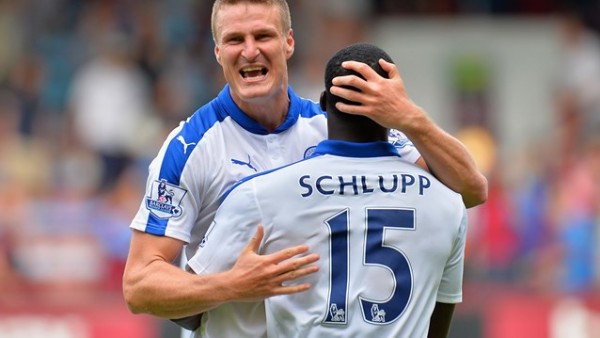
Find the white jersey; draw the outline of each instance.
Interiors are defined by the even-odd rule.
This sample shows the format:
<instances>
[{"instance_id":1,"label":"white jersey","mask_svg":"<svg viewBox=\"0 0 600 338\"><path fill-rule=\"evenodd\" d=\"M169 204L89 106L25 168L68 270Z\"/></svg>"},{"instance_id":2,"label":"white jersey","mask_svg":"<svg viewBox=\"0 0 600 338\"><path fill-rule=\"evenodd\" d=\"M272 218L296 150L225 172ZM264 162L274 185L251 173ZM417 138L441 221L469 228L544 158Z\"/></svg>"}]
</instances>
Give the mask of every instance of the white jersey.
<instances>
[{"instance_id":1,"label":"white jersey","mask_svg":"<svg viewBox=\"0 0 600 338\"><path fill-rule=\"evenodd\" d=\"M287 92L291 102L285 122L273 132L269 132L239 109L231 97L227 84L216 98L202 107L178 127L171 132L155 159L151 162L146 188L146 195L129 227L156 235L175 238L190 244L186 248L186 257L192 257L211 222L224 192L241 178L303 159L311 154L317 144L327 136L326 117L317 103L298 97L290 87ZM420 155L404 135L396 133L394 142L406 161L415 162Z\"/></svg>"},{"instance_id":2,"label":"white jersey","mask_svg":"<svg viewBox=\"0 0 600 338\"><path fill-rule=\"evenodd\" d=\"M461 303L464 252L467 224L466 211L460 195L452 191L418 166L401 161L395 148L384 142L361 144L332 141L322 141L311 158L273 171L248 178L234 187L226 197L197 253L188 263L195 272L201 274L219 272L232 267L242 249L254 234L259 223L265 226L265 235L260 247L260 254L269 254L295 245L308 244L310 252L320 254L319 271L296 282L308 282L313 286L308 291L297 294L272 297L260 303L225 304L205 313L198 337L258 337L267 333L269 337L426 337L435 302ZM266 321L268 331L260 332L260 323Z\"/></svg>"}]
</instances>

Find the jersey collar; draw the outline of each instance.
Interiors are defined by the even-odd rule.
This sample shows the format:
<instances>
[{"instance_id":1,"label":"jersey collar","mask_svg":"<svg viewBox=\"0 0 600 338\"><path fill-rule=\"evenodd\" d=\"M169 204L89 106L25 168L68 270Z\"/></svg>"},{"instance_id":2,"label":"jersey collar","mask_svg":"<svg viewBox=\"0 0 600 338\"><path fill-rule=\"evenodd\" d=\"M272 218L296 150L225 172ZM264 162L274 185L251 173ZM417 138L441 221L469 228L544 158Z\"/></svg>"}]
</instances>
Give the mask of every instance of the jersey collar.
<instances>
[{"instance_id":1,"label":"jersey collar","mask_svg":"<svg viewBox=\"0 0 600 338\"><path fill-rule=\"evenodd\" d=\"M396 148L388 142L381 142L359 143L334 140L324 140L318 144L312 156L324 155L327 154L348 157L353 157L364 158L371 157L394 156L401 157Z\"/></svg>"},{"instance_id":2,"label":"jersey collar","mask_svg":"<svg viewBox=\"0 0 600 338\"><path fill-rule=\"evenodd\" d=\"M255 134L264 135L269 134L269 131L241 110L234 101L230 93L230 87L227 83L218 96L218 100L217 100L228 115L241 126L248 131ZM300 99L294 92L290 86L288 86L288 96L290 100L289 110L284 122L272 132L276 134L282 132L293 126L299 117L301 104Z\"/></svg>"}]
</instances>

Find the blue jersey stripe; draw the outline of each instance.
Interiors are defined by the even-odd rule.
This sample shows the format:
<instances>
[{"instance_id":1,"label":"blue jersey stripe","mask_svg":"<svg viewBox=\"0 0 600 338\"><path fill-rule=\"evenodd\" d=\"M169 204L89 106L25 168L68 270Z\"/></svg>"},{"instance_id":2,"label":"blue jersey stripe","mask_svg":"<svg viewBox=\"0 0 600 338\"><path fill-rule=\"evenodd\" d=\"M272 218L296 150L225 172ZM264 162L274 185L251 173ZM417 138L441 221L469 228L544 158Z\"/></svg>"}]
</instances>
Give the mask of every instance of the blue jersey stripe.
<instances>
[{"instance_id":1,"label":"blue jersey stripe","mask_svg":"<svg viewBox=\"0 0 600 338\"><path fill-rule=\"evenodd\" d=\"M176 185L180 185L181 176L189 157L206 132L216 124L221 122L228 116L219 106L218 101L222 95L219 96L206 105L197 110L183 125L180 131L170 142L167 147L160 170L158 180L163 179L172 184ZM168 219L164 219L150 213L147 222L146 232L157 235L165 235Z\"/></svg>"},{"instance_id":2,"label":"blue jersey stripe","mask_svg":"<svg viewBox=\"0 0 600 338\"><path fill-rule=\"evenodd\" d=\"M161 165L158 179L179 186L183 171L190 155L207 131L217 124L229 117L246 130L254 134L265 135L270 133L264 127L244 113L235 103L230 94L230 86L226 84L216 98L196 111L183 125L180 131L168 144ZM318 104L312 101L298 97L291 87L287 87L290 100L289 110L285 121L272 133L282 133L295 125L299 117L308 118L323 114ZM150 213L146 224L146 232L158 235L164 235L170 218L162 218ZM227 192L222 199L229 193Z\"/></svg>"},{"instance_id":3,"label":"blue jersey stripe","mask_svg":"<svg viewBox=\"0 0 600 338\"><path fill-rule=\"evenodd\" d=\"M355 143L337 140L325 140L317 145L314 155L330 154L340 156L363 158L387 156L396 156L401 157L396 148L388 142L381 141L379 142Z\"/></svg>"},{"instance_id":4,"label":"blue jersey stripe","mask_svg":"<svg viewBox=\"0 0 600 338\"><path fill-rule=\"evenodd\" d=\"M284 122L271 133L277 134L285 131L292 127L297 121L299 117L310 118L319 115L324 114L317 103L297 96L291 87L288 87L288 95L290 102L288 113ZM266 135L270 133L267 129L244 113L235 103L229 93L229 85L226 85L219 95L219 103L222 109L241 126L249 132L260 135Z\"/></svg>"}]
</instances>

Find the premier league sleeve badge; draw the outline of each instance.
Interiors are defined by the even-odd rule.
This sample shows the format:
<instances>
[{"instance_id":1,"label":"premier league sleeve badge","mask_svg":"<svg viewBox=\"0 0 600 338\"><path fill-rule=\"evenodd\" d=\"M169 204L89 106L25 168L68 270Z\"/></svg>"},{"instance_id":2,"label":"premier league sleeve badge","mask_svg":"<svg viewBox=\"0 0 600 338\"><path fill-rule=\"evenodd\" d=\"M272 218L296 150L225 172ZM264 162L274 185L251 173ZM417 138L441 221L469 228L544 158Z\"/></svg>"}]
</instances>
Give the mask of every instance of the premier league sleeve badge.
<instances>
[{"instance_id":1,"label":"premier league sleeve badge","mask_svg":"<svg viewBox=\"0 0 600 338\"><path fill-rule=\"evenodd\" d=\"M154 216L164 219L181 216L182 212L181 202L187 191L178 186L168 183L165 179L153 181L149 196L146 197L146 207Z\"/></svg>"}]
</instances>

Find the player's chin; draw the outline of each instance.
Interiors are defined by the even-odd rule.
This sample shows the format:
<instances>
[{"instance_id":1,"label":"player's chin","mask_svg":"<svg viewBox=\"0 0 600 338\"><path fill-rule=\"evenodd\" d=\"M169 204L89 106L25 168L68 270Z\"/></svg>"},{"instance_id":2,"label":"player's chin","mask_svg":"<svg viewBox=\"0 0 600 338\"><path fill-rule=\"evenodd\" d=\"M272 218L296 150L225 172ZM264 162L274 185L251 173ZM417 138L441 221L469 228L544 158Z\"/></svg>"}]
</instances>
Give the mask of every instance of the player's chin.
<instances>
[{"instance_id":1,"label":"player's chin","mask_svg":"<svg viewBox=\"0 0 600 338\"><path fill-rule=\"evenodd\" d=\"M239 95L242 99L251 101L252 100L261 98L271 96L275 89L272 83L266 81L262 82L256 82L244 83L239 89Z\"/></svg>"}]
</instances>

